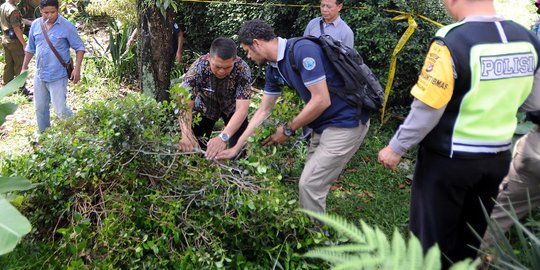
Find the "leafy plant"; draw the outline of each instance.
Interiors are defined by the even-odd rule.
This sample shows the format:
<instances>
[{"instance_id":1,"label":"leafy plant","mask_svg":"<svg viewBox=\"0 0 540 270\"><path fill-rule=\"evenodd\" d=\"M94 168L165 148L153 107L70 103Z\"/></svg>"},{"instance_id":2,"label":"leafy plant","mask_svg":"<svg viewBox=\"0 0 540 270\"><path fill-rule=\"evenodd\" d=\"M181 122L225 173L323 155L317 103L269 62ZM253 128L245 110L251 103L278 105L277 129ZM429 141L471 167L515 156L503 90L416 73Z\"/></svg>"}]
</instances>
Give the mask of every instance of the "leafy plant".
<instances>
[{"instance_id":1,"label":"leafy plant","mask_svg":"<svg viewBox=\"0 0 540 270\"><path fill-rule=\"evenodd\" d=\"M97 16L102 15L106 15L113 19L117 20L124 25L130 26L134 26L137 22L138 18L137 6L137 2L134 0L91 0L86 9L91 15Z\"/></svg>"},{"instance_id":2,"label":"leafy plant","mask_svg":"<svg viewBox=\"0 0 540 270\"><path fill-rule=\"evenodd\" d=\"M0 177L0 255L2 255L12 251L23 236L29 233L31 229L31 226L28 220L14 207L10 203L7 196L12 192L27 190L32 187L32 183L25 179L18 177ZM29 73L25 72L15 78L0 90L0 101L5 97L23 86L28 74ZM4 123L7 115L14 113L17 108L17 105L9 102L7 103L0 103L0 126Z\"/></svg>"},{"instance_id":3,"label":"leafy plant","mask_svg":"<svg viewBox=\"0 0 540 270\"><path fill-rule=\"evenodd\" d=\"M174 268L185 269L229 268L266 269L280 265L285 269L313 268L310 263L299 255L315 243L323 240L324 236L312 230L309 219L296 211L297 203L296 184L293 189L281 182L281 171L290 166L285 157L288 151L279 151L274 155L254 149L263 147L256 143L251 145L255 157L247 159L258 161L268 169L266 173L258 172L256 164L239 164L235 161L222 164L206 160L202 155L177 152L178 132L175 110L180 111L183 105L165 102L160 103L142 94L130 94L120 100L116 98L85 105L78 114L48 129L33 146L31 153L6 161L2 169L4 173L22 172L31 179L45 179L44 184L31 192L24 209L37 229L32 240L47 244L38 254L55 254L50 258L42 258L52 266L81 265L90 268L129 268L140 267L152 269ZM174 88L172 96L186 95L185 89ZM280 172L273 169L277 164L270 164L272 160L281 164ZM284 104L294 104L285 99Z\"/></svg>"},{"instance_id":4,"label":"leafy plant","mask_svg":"<svg viewBox=\"0 0 540 270\"><path fill-rule=\"evenodd\" d=\"M31 229L31 225L26 217L23 216L15 207L11 205L6 195L15 191L23 191L32 188L32 183L28 180L18 177L0 177L0 255L2 255L12 251L23 236L29 233Z\"/></svg>"},{"instance_id":5,"label":"leafy plant","mask_svg":"<svg viewBox=\"0 0 540 270\"><path fill-rule=\"evenodd\" d=\"M437 245L430 248L425 256L419 241L413 234L407 244L401 235L395 230L391 243L387 238L382 231L377 228L374 229L361 220L361 229L350 223L338 216L334 216L322 213L318 213L303 209L301 211L325 223L350 240L350 244L320 248L307 252L304 256L321 259L327 261L332 265L332 269L415 269L436 270L441 269L440 251ZM472 270L476 269L476 263L469 259L455 264L449 269L453 270L468 269Z\"/></svg>"},{"instance_id":6,"label":"leafy plant","mask_svg":"<svg viewBox=\"0 0 540 270\"><path fill-rule=\"evenodd\" d=\"M510 211L502 210L511 218L514 223L513 229L510 230L516 233L512 241L510 237L506 236L505 232L501 229L500 225L495 222L490 222L487 229L492 236L494 241L490 245L490 249L481 251L484 256L492 256L491 260L485 262L491 267L495 269L540 269L540 240L539 236L540 230L540 225L538 217L534 218L527 224L520 221L516 214L515 210L510 201ZM490 216L484 213L488 220ZM540 210L538 207L536 211Z\"/></svg>"}]
</instances>

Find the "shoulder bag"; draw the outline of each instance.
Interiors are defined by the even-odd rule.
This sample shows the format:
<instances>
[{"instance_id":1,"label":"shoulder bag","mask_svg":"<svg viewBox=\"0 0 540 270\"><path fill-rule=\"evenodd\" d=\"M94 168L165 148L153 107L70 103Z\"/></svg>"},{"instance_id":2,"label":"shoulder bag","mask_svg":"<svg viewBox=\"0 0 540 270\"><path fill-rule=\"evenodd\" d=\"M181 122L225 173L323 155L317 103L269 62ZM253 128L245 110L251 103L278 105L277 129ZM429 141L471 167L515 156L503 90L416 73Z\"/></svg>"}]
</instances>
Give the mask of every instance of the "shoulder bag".
<instances>
[{"instance_id":1,"label":"shoulder bag","mask_svg":"<svg viewBox=\"0 0 540 270\"><path fill-rule=\"evenodd\" d=\"M69 62L67 63L64 61L56 49L52 44L48 36L48 31L47 31L45 23L43 22L43 18L41 18L40 21L42 31L44 35L46 41L48 45L59 61L65 68L67 72L68 78L70 81L71 79L71 75L74 68L72 59L70 58Z\"/></svg>"}]
</instances>

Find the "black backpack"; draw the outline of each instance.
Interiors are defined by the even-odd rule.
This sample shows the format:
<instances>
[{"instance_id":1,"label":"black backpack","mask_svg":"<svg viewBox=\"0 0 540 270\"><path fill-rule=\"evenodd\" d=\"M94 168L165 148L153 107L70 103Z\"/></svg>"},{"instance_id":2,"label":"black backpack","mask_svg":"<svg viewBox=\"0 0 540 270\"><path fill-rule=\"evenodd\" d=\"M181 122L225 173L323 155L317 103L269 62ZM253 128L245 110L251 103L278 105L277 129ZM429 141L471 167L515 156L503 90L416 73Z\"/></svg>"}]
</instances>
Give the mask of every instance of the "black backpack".
<instances>
[{"instance_id":1,"label":"black backpack","mask_svg":"<svg viewBox=\"0 0 540 270\"><path fill-rule=\"evenodd\" d=\"M345 86L341 89L334 89L329 87L329 91L337 95L343 99L350 105L358 108L359 112L363 109L367 109L370 111L378 111L382 108L385 98L384 90L376 77L367 65L364 63L362 58L356 50L345 45L329 36L324 33L321 19L321 37L310 36L294 38L289 47L289 60L293 70L298 73L299 69L294 60L294 45L300 40L306 39L315 42L320 46L330 62L343 79Z\"/></svg>"}]
</instances>

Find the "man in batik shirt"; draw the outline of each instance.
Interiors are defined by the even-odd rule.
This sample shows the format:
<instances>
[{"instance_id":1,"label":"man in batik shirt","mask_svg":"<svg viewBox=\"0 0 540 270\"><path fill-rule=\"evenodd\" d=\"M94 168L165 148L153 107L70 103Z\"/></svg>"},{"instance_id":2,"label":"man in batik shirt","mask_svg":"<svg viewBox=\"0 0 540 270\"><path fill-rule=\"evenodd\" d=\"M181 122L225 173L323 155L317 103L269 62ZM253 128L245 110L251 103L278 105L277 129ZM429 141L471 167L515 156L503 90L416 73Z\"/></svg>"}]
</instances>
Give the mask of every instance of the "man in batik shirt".
<instances>
[{"instance_id":1,"label":"man in batik shirt","mask_svg":"<svg viewBox=\"0 0 540 270\"><path fill-rule=\"evenodd\" d=\"M183 86L190 88L191 98L188 111L181 122L182 137L180 144L180 151L190 151L199 146L206 149L206 157L211 160L221 151L225 149L228 143L230 147L234 146L248 124L247 119L251 89L251 73L247 64L237 56L237 46L232 39L219 37L213 41L209 53L200 57L193 63L183 79ZM226 125L217 137L209 139L215 124L221 117ZM193 118L197 119L193 125Z\"/></svg>"}]
</instances>

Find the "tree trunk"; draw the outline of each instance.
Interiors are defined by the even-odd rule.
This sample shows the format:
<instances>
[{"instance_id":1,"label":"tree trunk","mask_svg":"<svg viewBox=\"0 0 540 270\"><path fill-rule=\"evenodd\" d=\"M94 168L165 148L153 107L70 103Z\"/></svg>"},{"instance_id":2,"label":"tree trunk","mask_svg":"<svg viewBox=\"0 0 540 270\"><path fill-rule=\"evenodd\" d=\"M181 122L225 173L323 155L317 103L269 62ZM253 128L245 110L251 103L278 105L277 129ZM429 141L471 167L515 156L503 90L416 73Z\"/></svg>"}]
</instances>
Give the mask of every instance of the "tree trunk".
<instances>
[{"instance_id":1,"label":"tree trunk","mask_svg":"<svg viewBox=\"0 0 540 270\"><path fill-rule=\"evenodd\" d=\"M139 19L138 36L139 75L140 89L146 94L153 97L160 102L169 99L170 75L172 65L174 61L174 57L171 53L172 49L172 30L174 15L173 10L167 9L165 17L155 5L149 7L144 0L138 0Z\"/></svg>"}]
</instances>

